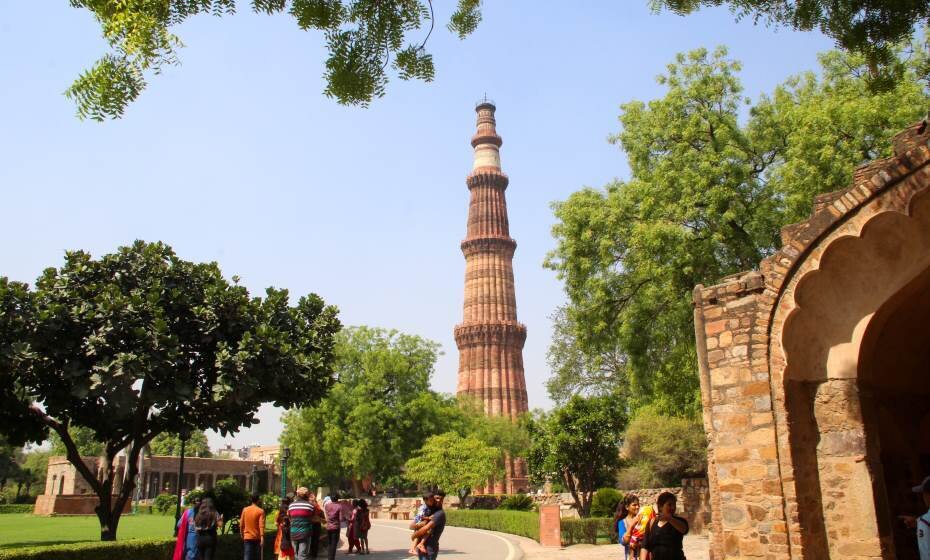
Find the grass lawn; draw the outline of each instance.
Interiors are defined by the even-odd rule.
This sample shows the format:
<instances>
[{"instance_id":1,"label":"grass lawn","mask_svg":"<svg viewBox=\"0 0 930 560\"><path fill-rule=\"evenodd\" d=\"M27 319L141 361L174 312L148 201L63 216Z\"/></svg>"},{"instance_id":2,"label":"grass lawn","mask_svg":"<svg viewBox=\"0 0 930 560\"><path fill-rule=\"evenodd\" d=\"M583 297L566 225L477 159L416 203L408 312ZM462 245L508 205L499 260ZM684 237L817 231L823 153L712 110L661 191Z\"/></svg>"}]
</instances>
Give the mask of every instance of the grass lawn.
<instances>
[{"instance_id":1,"label":"grass lawn","mask_svg":"<svg viewBox=\"0 0 930 560\"><path fill-rule=\"evenodd\" d=\"M28 546L51 544L59 544L99 540L100 526L96 516L73 516L51 517L34 516L29 514L5 514L0 517L0 550L11 549ZM174 516L150 515L127 515L121 517L117 533L118 539L172 537Z\"/></svg>"},{"instance_id":2,"label":"grass lawn","mask_svg":"<svg viewBox=\"0 0 930 560\"><path fill-rule=\"evenodd\" d=\"M7 550L30 546L72 543L99 540L100 528L96 516L71 516L49 517L35 516L28 514L2 514L0 518L0 550ZM117 535L119 540L146 538L172 537L173 531L174 515L124 515L120 520ZM266 531L274 531L274 524L269 519L266 525Z\"/></svg>"}]
</instances>

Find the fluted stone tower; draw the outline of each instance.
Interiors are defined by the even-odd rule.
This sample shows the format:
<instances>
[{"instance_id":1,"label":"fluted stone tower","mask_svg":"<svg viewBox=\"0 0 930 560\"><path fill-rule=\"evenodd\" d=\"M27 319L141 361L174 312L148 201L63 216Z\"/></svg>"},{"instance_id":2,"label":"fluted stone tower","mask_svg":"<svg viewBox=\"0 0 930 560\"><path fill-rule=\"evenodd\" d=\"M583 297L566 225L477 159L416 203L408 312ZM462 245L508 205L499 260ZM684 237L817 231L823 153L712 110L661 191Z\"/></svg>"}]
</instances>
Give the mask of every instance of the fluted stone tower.
<instances>
[{"instance_id":1,"label":"fluted stone tower","mask_svg":"<svg viewBox=\"0 0 930 560\"><path fill-rule=\"evenodd\" d=\"M499 149L503 141L496 131L495 105L486 99L477 105L477 131L471 142L474 149L473 169L466 179L470 194L466 239L460 245L466 260L464 309L463 322L455 328L455 339L460 355L458 375L458 394L471 396L483 402L486 414L514 418L528 410L522 353L527 329L517 319L512 259L517 243L510 237L505 193L509 178L501 171ZM505 467L506 480L490 482L486 492L513 493L527 490L526 465L521 458L509 458Z\"/></svg>"}]
</instances>

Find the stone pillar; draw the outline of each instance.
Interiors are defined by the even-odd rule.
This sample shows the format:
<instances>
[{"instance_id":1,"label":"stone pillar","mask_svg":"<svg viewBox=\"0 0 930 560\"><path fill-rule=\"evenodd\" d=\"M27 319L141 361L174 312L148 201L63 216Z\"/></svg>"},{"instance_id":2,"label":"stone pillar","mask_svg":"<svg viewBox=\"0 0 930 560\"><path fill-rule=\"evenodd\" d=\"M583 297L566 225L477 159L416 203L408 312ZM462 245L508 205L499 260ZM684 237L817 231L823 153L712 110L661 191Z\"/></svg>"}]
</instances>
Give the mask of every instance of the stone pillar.
<instances>
[{"instance_id":1,"label":"stone pillar","mask_svg":"<svg viewBox=\"0 0 930 560\"><path fill-rule=\"evenodd\" d=\"M881 558L883 554L879 532L873 490L874 483L867 459L867 442L856 379L830 379L817 386L814 398L814 412L820 437L817 447L817 460L822 493L824 523L828 537L830 558L863 559Z\"/></svg>"},{"instance_id":2,"label":"stone pillar","mask_svg":"<svg viewBox=\"0 0 930 560\"><path fill-rule=\"evenodd\" d=\"M730 278L722 285L695 289L695 322L702 376L701 385L705 424L709 437L708 474L712 507L711 549L714 560L729 558L761 558L784 560L789 558L788 533L785 517L767 358L767 319L757 311L769 304L760 274L754 272Z\"/></svg>"},{"instance_id":3,"label":"stone pillar","mask_svg":"<svg viewBox=\"0 0 930 560\"><path fill-rule=\"evenodd\" d=\"M539 506L540 518L540 544L545 547L561 547L561 541L560 508L559 503Z\"/></svg>"}]
</instances>

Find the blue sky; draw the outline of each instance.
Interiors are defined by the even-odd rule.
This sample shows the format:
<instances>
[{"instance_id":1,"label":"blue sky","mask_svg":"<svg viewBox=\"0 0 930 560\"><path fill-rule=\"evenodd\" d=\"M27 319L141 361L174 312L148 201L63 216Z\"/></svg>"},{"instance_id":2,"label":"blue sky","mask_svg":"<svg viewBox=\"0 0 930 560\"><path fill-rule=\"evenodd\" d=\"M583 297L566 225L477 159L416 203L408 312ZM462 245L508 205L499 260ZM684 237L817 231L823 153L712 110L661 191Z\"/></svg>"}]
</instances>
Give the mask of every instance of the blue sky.
<instances>
[{"instance_id":1,"label":"blue sky","mask_svg":"<svg viewBox=\"0 0 930 560\"><path fill-rule=\"evenodd\" d=\"M679 52L723 44L745 65L741 75L748 97L768 92L790 75L816 68L816 54L833 46L825 36L736 22L726 9L707 10L687 18L650 12L646 0L564 2L500 0L486 2L478 31L462 42L442 27L453 1L436 2L439 23L428 44L438 68L434 83L390 81L387 96L366 109L342 107L321 95L324 52L321 34L300 31L291 17L252 15L244 1L239 15L221 18L197 16L175 30L187 46L180 53L182 64L151 78L149 87L119 122L80 122L62 91L106 50L98 27L86 11L70 8L66 0L0 0L0 184L4 203L0 225L0 275L31 283L45 267L60 264L65 249L86 249L99 256L135 239L164 240L188 260L214 260L258 294L267 286L288 287L295 296L313 291L340 308L343 324L394 328L441 342L445 354L438 363L432 386L440 391L454 392L458 357L451 331L462 315L464 261L458 246L464 235L468 196L464 179L470 168L475 100L486 94L496 101L504 171L512 178L507 192L512 236L519 242L514 261L519 319L529 327L524 356L531 407L549 407L543 382L550 376L545 356L551 330L549 316L565 299L559 281L540 265L553 245L551 203L584 186L600 186L629 174L624 154L605 140L618 130L619 104L635 99L648 100L664 94L654 79ZM277 410L265 408L261 424L228 440L237 445L274 442L280 427Z\"/></svg>"}]
</instances>

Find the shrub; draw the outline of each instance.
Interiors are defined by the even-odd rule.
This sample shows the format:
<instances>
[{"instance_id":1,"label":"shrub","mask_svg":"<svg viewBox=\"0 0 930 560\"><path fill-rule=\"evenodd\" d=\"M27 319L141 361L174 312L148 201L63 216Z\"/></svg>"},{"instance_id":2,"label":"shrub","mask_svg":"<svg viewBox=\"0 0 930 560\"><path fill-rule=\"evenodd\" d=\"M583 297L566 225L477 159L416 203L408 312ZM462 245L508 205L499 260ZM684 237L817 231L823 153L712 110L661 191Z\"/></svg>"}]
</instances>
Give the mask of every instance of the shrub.
<instances>
[{"instance_id":1,"label":"shrub","mask_svg":"<svg viewBox=\"0 0 930 560\"><path fill-rule=\"evenodd\" d=\"M277 495L272 493L268 493L261 496L261 506L267 515L278 510L280 505L280 497Z\"/></svg>"},{"instance_id":2,"label":"shrub","mask_svg":"<svg viewBox=\"0 0 930 560\"><path fill-rule=\"evenodd\" d=\"M33 512L34 508L34 504L0 504L0 514L22 514L24 513L28 514Z\"/></svg>"},{"instance_id":3,"label":"shrub","mask_svg":"<svg viewBox=\"0 0 930 560\"><path fill-rule=\"evenodd\" d=\"M612 517L614 514L618 505L622 498L621 492L613 488L601 488L594 493L590 513L591 517Z\"/></svg>"},{"instance_id":4,"label":"shrub","mask_svg":"<svg viewBox=\"0 0 930 560\"><path fill-rule=\"evenodd\" d=\"M654 406L646 406L639 409L625 432L623 454L629 466L624 471L633 468L637 469L624 475L628 477L635 473L641 477L639 481L630 480L626 482L650 483L634 487L675 486L679 485L682 478L706 475L707 464L706 460L707 440L700 418L675 417L662 414ZM651 477L644 476L646 471L651 472ZM622 483L620 487L633 487Z\"/></svg>"},{"instance_id":5,"label":"shrub","mask_svg":"<svg viewBox=\"0 0 930 560\"><path fill-rule=\"evenodd\" d=\"M157 496L154 500L152 506L155 512L164 514L174 510L177 504L177 496L173 494L163 493Z\"/></svg>"},{"instance_id":6,"label":"shrub","mask_svg":"<svg viewBox=\"0 0 930 560\"><path fill-rule=\"evenodd\" d=\"M456 510L450 509L446 510L447 522L451 526L490 530L527 537L539 541L539 514L531 512L496 510Z\"/></svg>"},{"instance_id":7,"label":"shrub","mask_svg":"<svg viewBox=\"0 0 930 560\"><path fill-rule=\"evenodd\" d=\"M605 543L609 542L613 544L617 542L615 533L612 529L612 518L602 517L589 517L591 518L561 519L561 535L563 547L564 546L582 543L597 544L599 541Z\"/></svg>"},{"instance_id":8,"label":"shrub","mask_svg":"<svg viewBox=\"0 0 930 560\"><path fill-rule=\"evenodd\" d=\"M525 494L518 494L516 495L507 497L500 503L499 508L503 510L526 511L532 511L534 508L534 503L533 499Z\"/></svg>"},{"instance_id":9,"label":"shrub","mask_svg":"<svg viewBox=\"0 0 930 560\"><path fill-rule=\"evenodd\" d=\"M15 550L0 550L0 560L171 560L174 548L175 538L164 538L162 539L138 539L110 542L89 542L21 548ZM242 556L242 540L237 536L225 535L219 537L216 558L237 558ZM274 533L266 536L263 560L272 560L274 556L273 547Z\"/></svg>"}]
</instances>

